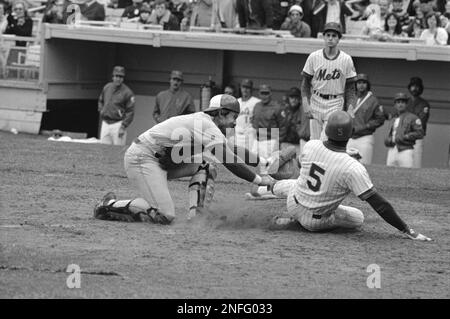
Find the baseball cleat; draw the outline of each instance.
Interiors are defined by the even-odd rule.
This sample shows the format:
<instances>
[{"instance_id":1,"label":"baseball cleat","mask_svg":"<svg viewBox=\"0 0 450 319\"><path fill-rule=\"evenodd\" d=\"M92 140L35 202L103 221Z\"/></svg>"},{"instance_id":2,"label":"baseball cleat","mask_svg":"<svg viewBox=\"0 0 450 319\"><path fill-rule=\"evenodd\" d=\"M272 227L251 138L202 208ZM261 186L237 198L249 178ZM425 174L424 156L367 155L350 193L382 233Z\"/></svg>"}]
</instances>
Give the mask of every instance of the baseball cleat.
<instances>
[{"instance_id":1,"label":"baseball cleat","mask_svg":"<svg viewBox=\"0 0 450 319\"><path fill-rule=\"evenodd\" d=\"M95 205L94 210L94 218L101 219L106 219L106 215L108 212L107 207L110 201L116 199L116 195L112 192L109 192Z\"/></svg>"}]
</instances>

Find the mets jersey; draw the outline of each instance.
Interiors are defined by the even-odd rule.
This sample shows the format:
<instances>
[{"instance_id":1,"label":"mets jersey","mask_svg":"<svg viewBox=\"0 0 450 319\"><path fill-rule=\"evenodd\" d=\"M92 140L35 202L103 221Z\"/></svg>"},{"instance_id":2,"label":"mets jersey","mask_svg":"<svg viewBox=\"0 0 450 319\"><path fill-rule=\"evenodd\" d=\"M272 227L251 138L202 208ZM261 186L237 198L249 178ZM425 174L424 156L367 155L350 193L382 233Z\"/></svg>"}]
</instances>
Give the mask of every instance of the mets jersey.
<instances>
[{"instance_id":1,"label":"mets jersey","mask_svg":"<svg viewBox=\"0 0 450 319\"><path fill-rule=\"evenodd\" d=\"M311 83L313 92L317 92L326 95L344 95L346 80L356 76L355 68L351 56L340 50L335 58L331 59L327 58L325 54L325 49L321 49L313 52L309 55L303 69L303 73L311 76L312 78Z\"/></svg>"},{"instance_id":2,"label":"mets jersey","mask_svg":"<svg viewBox=\"0 0 450 319\"><path fill-rule=\"evenodd\" d=\"M371 196L374 192L373 185L367 171L364 166L355 159L348 155L345 150L332 150L333 146L319 140L311 140L305 144L300 160L301 166L300 175L296 183L294 191L296 201L303 206L311 210L317 214L323 214L335 210L348 194L352 192L361 199L364 200Z\"/></svg>"},{"instance_id":3,"label":"mets jersey","mask_svg":"<svg viewBox=\"0 0 450 319\"><path fill-rule=\"evenodd\" d=\"M213 121L211 116L203 112L198 112L192 114L177 116L168 119L154 126L139 136L139 140L147 147L156 152L164 148L181 147L194 147L192 155L203 152L203 146L209 148L219 144L226 143L226 138L217 126Z\"/></svg>"},{"instance_id":4,"label":"mets jersey","mask_svg":"<svg viewBox=\"0 0 450 319\"><path fill-rule=\"evenodd\" d=\"M237 134L245 134L253 129L252 124L253 113L255 105L261 100L252 96L247 101L243 101L242 98L239 98L238 101L240 105L240 113L236 120L235 130Z\"/></svg>"}]
</instances>

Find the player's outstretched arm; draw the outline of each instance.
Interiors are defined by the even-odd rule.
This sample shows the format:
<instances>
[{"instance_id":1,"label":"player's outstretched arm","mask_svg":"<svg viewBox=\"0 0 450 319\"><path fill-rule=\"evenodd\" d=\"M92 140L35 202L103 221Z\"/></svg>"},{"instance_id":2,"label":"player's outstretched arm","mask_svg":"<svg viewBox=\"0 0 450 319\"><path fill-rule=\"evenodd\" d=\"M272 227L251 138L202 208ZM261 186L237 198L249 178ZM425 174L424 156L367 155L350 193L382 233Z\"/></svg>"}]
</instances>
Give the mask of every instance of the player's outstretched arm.
<instances>
[{"instance_id":1,"label":"player's outstretched arm","mask_svg":"<svg viewBox=\"0 0 450 319\"><path fill-rule=\"evenodd\" d=\"M252 183L262 186L267 186L271 185L274 181L270 176L266 175L262 177L250 170L242 159L237 156L233 151L226 143L222 143L222 158L216 154L217 147L213 148L211 152L214 156L219 157L218 160L231 172L238 177Z\"/></svg>"},{"instance_id":2,"label":"player's outstretched arm","mask_svg":"<svg viewBox=\"0 0 450 319\"><path fill-rule=\"evenodd\" d=\"M431 239L419 233L417 233L404 222L396 212L390 203L379 194L375 191L371 196L366 199L366 200L377 213L388 223L402 232L405 233L408 238L415 240L430 241Z\"/></svg>"},{"instance_id":3,"label":"player's outstretched arm","mask_svg":"<svg viewBox=\"0 0 450 319\"><path fill-rule=\"evenodd\" d=\"M304 113L307 118L311 118L311 114L310 103L312 86L311 82L312 80L312 76L304 72L302 73L303 77L301 85L302 102L302 106L304 111Z\"/></svg>"}]
</instances>

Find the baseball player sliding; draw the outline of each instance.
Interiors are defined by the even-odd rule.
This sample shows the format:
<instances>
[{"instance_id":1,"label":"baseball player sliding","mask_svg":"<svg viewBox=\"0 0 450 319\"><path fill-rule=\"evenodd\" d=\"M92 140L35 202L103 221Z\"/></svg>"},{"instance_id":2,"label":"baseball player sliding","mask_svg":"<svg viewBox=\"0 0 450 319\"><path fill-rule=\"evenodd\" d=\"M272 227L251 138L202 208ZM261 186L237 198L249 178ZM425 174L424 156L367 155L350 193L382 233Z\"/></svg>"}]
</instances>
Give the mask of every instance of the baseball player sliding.
<instances>
[{"instance_id":1,"label":"baseball player sliding","mask_svg":"<svg viewBox=\"0 0 450 319\"><path fill-rule=\"evenodd\" d=\"M324 131L329 114L337 110L347 110L352 108L355 104L355 89L353 83L356 77L356 71L351 56L338 49L337 46L342 35L341 26L337 23L332 22L325 24L323 33L325 42L325 48L311 53L308 57L302 72L303 78L301 88L303 106L305 113L310 119L310 129L311 139L316 139L327 140Z\"/></svg>"},{"instance_id":2,"label":"baseball player sliding","mask_svg":"<svg viewBox=\"0 0 450 319\"><path fill-rule=\"evenodd\" d=\"M101 201L94 207L94 217L102 220L141 221L165 224L169 224L175 219L175 208L168 187L168 180L188 176L192 176L189 186L190 217L195 216L197 210L206 207L212 198L214 190L214 181L216 174L212 160L218 160L235 175L243 179L258 185L270 185L273 180L270 176L259 176L247 167L244 162L236 153L242 156L247 163L254 166L260 165L260 159L250 158L250 153L246 150L238 152L236 148L230 148L224 135L227 128L233 128L240 110L239 103L234 97L225 94L214 96L210 101L209 108L201 112L173 117L154 126L139 136L126 151L124 161L126 174L129 180L141 197L130 200L117 200L115 194L111 192L105 195Z\"/></svg>"},{"instance_id":3,"label":"baseball player sliding","mask_svg":"<svg viewBox=\"0 0 450 319\"><path fill-rule=\"evenodd\" d=\"M325 131L328 141L312 140L306 143L300 159L301 166L299 179L279 180L272 187L272 192L278 197L287 197L287 208L288 214L284 216L274 216L274 225L281 228L293 223L299 223L306 229L310 231L325 231L337 228L358 228L363 224L364 218L363 213L358 209L340 204L351 191L361 199L368 202L377 213L387 222L405 234L409 239L428 241L432 239L414 231L399 217L391 204L376 191L364 166L346 153L346 145L353 132L352 117L345 111L335 111L330 115Z\"/></svg>"}]
</instances>

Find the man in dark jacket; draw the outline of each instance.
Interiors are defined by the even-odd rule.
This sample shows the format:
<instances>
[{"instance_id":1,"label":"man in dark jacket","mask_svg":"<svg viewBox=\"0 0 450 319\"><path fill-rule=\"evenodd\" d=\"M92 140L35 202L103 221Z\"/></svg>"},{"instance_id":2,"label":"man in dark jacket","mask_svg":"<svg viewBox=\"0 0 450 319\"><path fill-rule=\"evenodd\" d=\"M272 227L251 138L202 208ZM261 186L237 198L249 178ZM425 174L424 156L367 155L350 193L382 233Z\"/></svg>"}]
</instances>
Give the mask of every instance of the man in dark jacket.
<instances>
[{"instance_id":1,"label":"man in dark jacket","mask_svg":"<svg viewBox=\"0 0 450 319\"><path fill-rule=\"evenodd\" d=\"M374 142L374 138L373 134L377 128L383 125L385 120L383 110L376 97L370 90L370 84L368 76L365 74L358 74L356 80L356 93L357 95L356 106L349 111L353 117L354 132L347 145L348 148L356 148L362 157L360 162L364 164L371 164L372 162Z\"/></svg>"},{"instance_id":2,"label":"man in dark jacket","mask_svg":"<svg viewBox=\"0 0 450 319\"><path fill-rule=\"evenodd\" d=\"M430 105L426 100L421 97L424 89L423 83L421 78L417 77L412 77L408 85L408 89L411 95L407 105L407 110L412 113L416 115L420 118L424 132L424 137L426 134L427 124L430 114ZM414 168L421 168L422 159L423 147L423 139L417 139L414 148Z\"/></svg>"},{"instance_id":3,"label":"man in dark jacket","mask_svg":"<svg viewBox=\"0 0 450 319\"><path fill-rule=\"evenodd\" d=\"M272 0L237 0L236 8L238 13L240 27L248 29L259 29L272 28L273 24L273 15Z\"/></svg>"},{"instance_id":4,"label":"man in dark jacket","mask_svg":"<svg viewBox=\"0 0 450 319\"><path fill-rule=\"evenodd\" d=\"M125 75L125 68L121 66L115 66L113 70L113 81L105 85L99 98L98 103L98 110L100 113L100 119L102 120L100 138L101 142L106 144L121 145L125 145L126 139L126 130L133 120L134 114L135 97L130 88L123 83Z\"/></svg>"},{"instance_id":5,"label":"man in dark jacket","mask_svg":"<svg viewBox=\"0 0 450 319\"><path fill-rule=\"evenodd\" d=\"M326 23L331 22L339 23L342 28L342 33L346 32L345 16L351 16L353 13L349 6L344 1L340 0L330 0L326 1L322 0L305 0L302 4L304 12L304 16L303 21L307 23L311 28L311 37L317 37L318 32L323 32L323 29Z\"/></svg>"},{"instance_id":6,"label":"man in dark jacket","mask_svg":"<svg viewBox=\"0 0 450 319\"><path fill-rule=\"evenodd\" d=\"M284 131L280 134L280 146L282 150L289 147L295 146L297 155L300 155L304 144L310 139L309 126L309 118L306 117L301 106L301 91L296 87L292 87L288 93L288 100L286 106L281 110L281 115L284 120L280 128L280 131Z\"/></svg>"},{"instance_id":7,"label":"man in dark jacket","mask_svg":"<svg viewBox=\"0 0 450 319\"><path fill-rule=\"evenodd\" d=\"M406 167L413 168L413 149L416 140L423 138L423 129L421 121L415 114L408 112L406 108L408 99L407 95L403 93L397 93L394 100L394 105L399 115L393 119L390 125L388 136L385 140L385 145L389 148L387 158L387 166L393 166Z\"/></svg>"}]
</instances>

